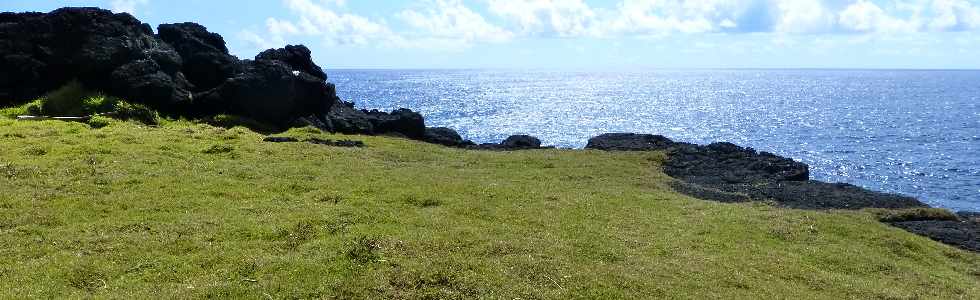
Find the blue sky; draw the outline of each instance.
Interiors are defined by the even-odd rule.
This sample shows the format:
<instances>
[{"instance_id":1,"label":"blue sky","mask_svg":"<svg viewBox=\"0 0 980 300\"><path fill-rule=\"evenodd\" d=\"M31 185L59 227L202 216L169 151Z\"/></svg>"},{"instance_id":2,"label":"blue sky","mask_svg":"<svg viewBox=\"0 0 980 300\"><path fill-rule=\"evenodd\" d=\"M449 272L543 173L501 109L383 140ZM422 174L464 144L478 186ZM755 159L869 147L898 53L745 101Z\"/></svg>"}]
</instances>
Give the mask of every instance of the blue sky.
<instances>
[{"instance_id":1,"label":"blue sky","mask_svg":"<svg viewBox=\"0 0 980 300\"><path fill-rule=\"evenodd\" d=\"M312 48L317 63L327 68L562 68L591 69L676 68L875 68L980 69L980 1L976 0L530 0L258 0L227 1L133 0L70 1L30 0L2 0L0 11L48 11L63 6L97 6L131 13L152 25L193 20L224 36L234 55L248 59L263 49L291 44L304 44Z\"/></svg>"}]
</instances>

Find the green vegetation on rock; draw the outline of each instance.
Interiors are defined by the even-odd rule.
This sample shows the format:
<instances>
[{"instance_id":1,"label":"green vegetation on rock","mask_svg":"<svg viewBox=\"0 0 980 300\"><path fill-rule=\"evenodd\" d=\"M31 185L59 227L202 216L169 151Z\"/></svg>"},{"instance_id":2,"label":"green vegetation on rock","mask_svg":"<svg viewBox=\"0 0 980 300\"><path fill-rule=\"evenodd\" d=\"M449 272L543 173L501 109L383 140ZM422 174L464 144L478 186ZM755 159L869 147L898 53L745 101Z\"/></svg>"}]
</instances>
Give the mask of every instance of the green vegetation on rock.
<instances>
[{"instance_id":1,"label":"green vegetation on rock","mask_svg":"<svg viewBox=\"0 0 980 300\"><path fill-rule=\"evenodd\" d=\"M859 298L863 299L980 298L980 257L880 223L874 211L805 211L779 208L760 203L728 204L697 200L673 192L660 168L665 154L653 152L620 153L562 150L495 152L460 150L396 138L330 135L311 128L292 129L284 137L364 140L366 148L342 148L302 143L264 143L263 136L241 127L227 129L183 121L166 121L155 127L109 119L99 126L55 121L30 122L0 119L0 298L172 298L205 297L240 298L635 298Z\"/></svg>"}]
</instances>

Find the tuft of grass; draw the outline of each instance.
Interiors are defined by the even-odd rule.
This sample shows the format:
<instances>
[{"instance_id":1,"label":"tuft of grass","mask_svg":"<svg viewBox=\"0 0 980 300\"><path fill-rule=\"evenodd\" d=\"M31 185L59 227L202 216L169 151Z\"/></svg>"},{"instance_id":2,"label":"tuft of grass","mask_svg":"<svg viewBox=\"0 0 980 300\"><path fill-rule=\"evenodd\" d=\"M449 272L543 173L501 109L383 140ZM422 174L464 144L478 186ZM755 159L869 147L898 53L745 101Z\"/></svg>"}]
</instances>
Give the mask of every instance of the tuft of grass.
<instances>
[{"instance_id":1,"label":"tuft of grass","mask_svg":"<svg viewBox=\"0 0 980 300\"><path fill-rule=\"evenodd\" d=\"M83 85L76 81L72 81L64 86L32 102L16 107L0 109L0 116L14 117L21 115L68 116L105 116L128 121L135 121L149 125L158 125L161 119L156 111L144 105L130 102L114 97L107 96L99 92L86 89ZM98 119L89 123L95 128L100 128L108 125L107 120Z\"/></svg>"},{"instance_id":2,"label":"tuft of grass","mask_svg":"<svg viewBox=\"0 0 980 300\"><path fill-rule=\"evenodd\" d=\"M699 200L675 193L661 169L664 153L612 153L595 151L541 150L502 153L461 150L394 138L338 135L297 129L282 134L302 139L362 140L373 146L356 150L299 143L288 145L262 142L264 135L241 128L229 130L183 120L168 120L155 127L120 121L97 130L83 124L52 121L20 122L0 118L0 279L0 298L335 298L356 299L483 298L530 299L745 298L980 299L980 255L950 247L879 222L874 211L802 211L752 203L727 204ZM44 149L45 155L33 155L31 149Z\"/></svg>"},{"instance_id":3,"label":"tuft of grass","mask_svg":"<svg viewBox=\"0 0 980 300\"><path fill-rule=\"evenodd\" d=\"M105 127L111 124L112 123L112 119L108 117L102 116L92 116L87 122L88 125L96 129Z\"/></svg>"},{"instance_id":4,"label":"tuft of grass","mask_svg":"<svg viewBox=\"0 0 980 300\"><path fill-rule=\"evenodd\" d=\"M234 151L234 147L227 145L213 145L201 151L203 152L201 153L210 154L219 154L230 153Z\"/></svg>"},{"instance_id":5,"label":"tuft of grass","mask_svg":"<svg viewBox=\"0 0 980 300\"><path fill-rule=\"evenodd\" d=\"M364 236L359 236L352 241L348 242L344 254L353 262L363 264L374 262L380 259L378 252L380 248L380 244L378 240Z\"/></svg>"},{"instance_id":6,"label":"tuft of grass","mask_svg":"<svg viewBox=\"0 0 980 300\"><path fill-rule=\"evenodd\" d=\"M45 115L56 116L82 116L90 114L106 106L106 98L93 91L88 90L82 84L77 81L72 81L67 84L45 95L41 104L41 113Z\"/></svg>"},{"instance_id":7,"label":"tuft of grass","mask_svg":"<svg viewBox=\"0 0 980 300\"><path fill-rule=\"evenodd\" d=\"M914 208L912 209L885 209L873 210L880 221L891 223L896 222L919 221L927 221L931 220L944 221L959 221L958 215L948 210L939 208Z\"/></svg>"},{"instance_id":8,"label":"tuft of grass","mask_svg":"<svg viewBox=\"0 0 980 300\"><path fill-rule=\"evenodd\" d=\"M18 116L25 115L42 115L42 109L43 99L38 99L33 101L16 107L0 108L0 116L5 117L14 118Z\"/></svg>"},{"instance_id":9,"label":"tuft of grass","mask_svg":"<svg viewBox=\"0 0 980 300\"><path fill-rule=\"evenodd\" d=\"M281 131L278 127L249 118L236 115L222 114L202 119L201 122L214 126L230 129L236 127L244 127L256 132L265 133L271 133Z\"/></svg>"},{"instance_id":10,"label":"tuft of grass","mask_svg":"<svg viewBox=\"0 0 980 300\"><path fill-rule=\"evenodd\" d=\"M137 121L144 124L151 125L158 125L161 119L158 112L142 104L135 104L119 100L114 102L110 112L105 114L118 119Z\"/></svg>"},{"instance_id":11,"label":"tuft of grass","mask_svg":"<svg viewBox=\"0 0 980 300\"><path fill-rule=\"evenodd\" d=\"M47 150L41 147L35 146L27 146L23 151L24 155L35 156L43 156L47 154Z\"/></svg>"},{"instance_id":12,"label":"tuft of grass","mask_svg":"<svg viewBox=\"0 0 980 300\"><path fill-rule=\"evenodd\" d=\"M410 194L403 196L403 201L408 204L422 208L436 207L442 204L440 200L435 198L431 196L420 196L413 194Z\"/></svg>"}]
</instances>

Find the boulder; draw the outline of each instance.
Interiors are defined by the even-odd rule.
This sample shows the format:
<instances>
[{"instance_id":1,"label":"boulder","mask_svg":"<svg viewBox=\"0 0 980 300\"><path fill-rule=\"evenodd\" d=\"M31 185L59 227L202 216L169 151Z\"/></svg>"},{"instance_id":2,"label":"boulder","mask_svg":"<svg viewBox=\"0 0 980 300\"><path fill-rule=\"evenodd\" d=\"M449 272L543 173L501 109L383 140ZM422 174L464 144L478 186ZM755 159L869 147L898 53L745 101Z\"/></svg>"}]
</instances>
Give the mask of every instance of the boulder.
<instances>
[{"instance_id":1,"label":"boulder","mask_svg":"<svg viewBox=\"0 0 980 300\"><path fill-rule=\"evenodd\" d=\"M446 146L453 147L460 146L464 142L460 135L454 130L450 128L442 127L436 127L432 128L426 128L423 140L429 143L438 144Z\"/></svg>"},{"instance_id":2,"label":"boulder","mask_svg":"<svg viewBox=\"0 0 980 300\"><path fill-rule=\"evenodd\" d=\"M518 150L541 149L541 140L535 137L527 135L511 135L503 141L499 143L485 143L477 145L474 144L470 141L464 141L460 146L476 150L486 150L509 151Z\"/></svg>"},{"instance_id":3,"label":"boulder","mask_svg":"<svg viewBox=\"0 0 980 300\"><path fill-rule=\"evenodd\" d=\"M190 99L190 93L183 89L179 88L181 77L170 76L165 73L156 61L149 59L143 59L130 62L118 68L111 73L110 85L116 93L126 95L142 95L143 102L154 107L166 107L172 111L186 110L190 102L186 101L174 102L169 99Z\"/></svg>"},{"instance_id":4,"label":"boulder","mask_svg":"<svg viewBox=\"0 0 980 300\"><path fill-rule=\"evenodd\" d=\"M591 149L611 151L650 151L665 150L675 144L672 140L660 135L626 133L608 133L589 139L585 149Z\"/></svg>"},{"instance_id":5,"label":"boulder","mask_svg":"<svg viewBox=\"0 0 980 300\"><path fill-rule=\"evenodd\" d=\"M426 130L423 117L419 114L408 109L399 109L389 113L376 110L356 110L351 102L338 102L332 106L323 118L328 125L327 130L346 134L391 135L404 137L419 140L425 140Z\"/></svg>"},{"instance_id":6,"label":"boulder","mask_svg":"<svg viewBox=\"0 0 980 300\"><path fill-rule=\"evenodd\" d=\"M181 70L189 82L193 84L195 92L205 91L216 87L235 74L241 71L242 66L237 58L230 55L223 39L220 35L208 31L204 26L194 23L179 23L175 24L161 24L158 29L160 39L172 45L185 61Z\"/></svg>"},{"instance_id":7,"label":"boulder","mask_svg":"<svg viewBox=\"0 0 980 300\"><path fill-rule=\"evenodd\" d=\"M374 129L372 124L369 120L367 114L362 111L355 109L353 103L349 102L338 101L334 103L328 112L323 117L327 126L326 130L333 132L337 132L347 134L374 134Z\"/></svg>"},{"instance_id":8,"label":"boulder","mask_svg":"<svg viewBox=\"0 0 980 300\"><path fill-rule=\"evenodd\" d=\"M501 147L508 149L533 149L541 147L541 143L540 139L532 136L526 135L512 135L507 138L500 143Z\"/></svg>"},{"instance_id":9,"label":"boulder","mask_svg":"<svg viewBox=\"0 0 980 300\"><path fill-rule=\"evenodd\" d=\"M311 51L306 47L302 45L288 45L283 48L266 50L262 52L255 57L256 60L265 59L282 61L288 64L296 70L307 73L322 80L326 80L327 76L321 68L313 62L311 55Z\"/></svg>"},{"instance_id":10,"label":"boulder","mask_svg":"<svg viewBox=\"0 0 980 300\"><path fill-rule=\"evenodd\" d=\"M304 72L294 72L290 66L283 62L275 60L242 61L244 69L214 89L195 95L195 99L199 99L198 111L206 114L227 113L236 114L263 121L281 125L289 124L296 119L310 115L324 115L330 109L334 96L325 82Z\"/></svg>"},{"instance_id":11,"label":"boulder","mask_svg":"<svg viewBox=\"0 0 980 300\"><path fill-rule=\"evenodd\" d=\"M425 134L425 126L423 117L418 113L411 110L402 108L395 110L390 113L381 112L374 110L365 112L373 127L374 132L377 134L396 133L412 139L422 139Z\"/></svg>"}]
</instances>

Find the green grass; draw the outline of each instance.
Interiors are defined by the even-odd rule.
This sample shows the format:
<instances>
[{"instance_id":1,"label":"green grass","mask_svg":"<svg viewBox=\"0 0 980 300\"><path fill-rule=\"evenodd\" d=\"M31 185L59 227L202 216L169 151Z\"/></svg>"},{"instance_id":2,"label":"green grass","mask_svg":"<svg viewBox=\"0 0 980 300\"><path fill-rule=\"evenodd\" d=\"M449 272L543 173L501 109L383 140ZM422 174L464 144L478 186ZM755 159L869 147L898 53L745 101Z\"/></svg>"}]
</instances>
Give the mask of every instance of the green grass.
<instances>
[{"instance_id":1,"label":"green grass","mask_svg":"<svg viewBox=\"0 0 980 300\"><path fill-rule=\"evenodd\" d=\"M111 120L98 129L79 123L0 120L0 298L497 298L501 299L636 298L804 298L853 299L980 298L980 255L953 248L878 222L876 213L864 211L819 212L784 209L761 204L724 204L697 200L672 192L660 168L663 153L608 153L591 151L541 150L505 153L458 150L395 138L329 135L310 128L294 129L285 136L365 140L367 148L340 148L301 143L263 143L262 136L240 127L225 129L176 120L155 127Z\"/></svg>"},{"instance_id":2,"label":"green grass","mask_svg":"<svg viewBox=\"0 0 980 300\"><path fill-rule=\"evenodd\" d=\"M145 124L156 125L161 119L157 112L142 104L128 102L124 100L97 92L88 90L75 80L60 88L49 93L38 99L19 106L0 109L0 117L14 118L18 116L25 115L60 117L72 117L93 116L89 124L96 128L108 125L106 118L110 116L116 119L137 121Z\"/></svg>"}]
</instances>

